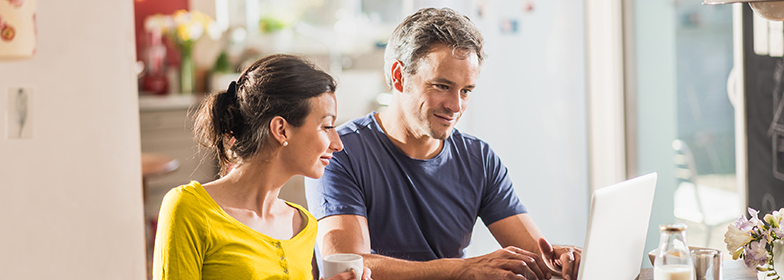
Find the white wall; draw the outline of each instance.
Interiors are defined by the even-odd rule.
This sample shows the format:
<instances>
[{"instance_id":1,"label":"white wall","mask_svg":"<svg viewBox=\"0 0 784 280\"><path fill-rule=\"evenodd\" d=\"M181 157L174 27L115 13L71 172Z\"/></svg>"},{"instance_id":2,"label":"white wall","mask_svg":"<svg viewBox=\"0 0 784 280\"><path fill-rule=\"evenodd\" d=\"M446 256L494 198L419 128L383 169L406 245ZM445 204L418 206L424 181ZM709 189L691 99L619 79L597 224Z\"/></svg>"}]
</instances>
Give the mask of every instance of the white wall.
<instances>
[{"instance_id":1,"label":"white wall","mask_svg":"<svg viewBox=\"0 0 784 280\"><path fill-rule=\"evenodd\" d=\"M36 55L28 60L0 61L0 168L0 251L0 279L145 279L137 89L134 68L133 2L129 0L77 0L73 1L37 0L38 46ZM7 87L29 86L35 89L32 101L33 137L26 140L6 139Z\"/></svg>"},{"instance_id":2,"label":"white wall","mask_svg":"<svg viewBox=\"0 0 784 280\"><path fill-rule=\"evenodd\" d=\"M582 246L585 239L589 203L587 97L586 81L585 4L577 0L535 1L535 6L531 12L524 12L521 1L484 1L487 10L483 17L479 17L477 11L460 11L471 17L483 34L487 56L465 115L458 124L459 129L487 141L508 168L517 194L545 236L553 244L570 244ZM465 252L469 256L483 254L500 247L480 222L475 229L471 244ZM500 27L501 20L516 20L518 32L502 33Z\"/></svg>"}]
</instances>

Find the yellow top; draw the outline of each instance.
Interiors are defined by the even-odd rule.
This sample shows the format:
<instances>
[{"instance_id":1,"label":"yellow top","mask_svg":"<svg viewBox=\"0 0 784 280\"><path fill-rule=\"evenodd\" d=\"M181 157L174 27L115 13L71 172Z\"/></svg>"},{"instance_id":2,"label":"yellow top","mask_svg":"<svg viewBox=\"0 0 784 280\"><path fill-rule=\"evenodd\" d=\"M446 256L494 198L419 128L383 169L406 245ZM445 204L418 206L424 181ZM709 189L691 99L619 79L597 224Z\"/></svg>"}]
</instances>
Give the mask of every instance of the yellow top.
<instances>
[{"instance_id":1,"label":"yellow top","mask_svg":"<svg viewBox=\"0 0 784 280\"><path fill-rule=\"evenodd\" d=\"M277 240L256 231L230 216L213 200L200 183L193 181L189 184L180 186L169 191L163 199L155 241L153 268L153 279L312 279L311 264L317 230L317 222L311 214L299 205L287 202L291 206L297 208L307 220L304 229L289 240Z\"/></svg>"}]
</instances>

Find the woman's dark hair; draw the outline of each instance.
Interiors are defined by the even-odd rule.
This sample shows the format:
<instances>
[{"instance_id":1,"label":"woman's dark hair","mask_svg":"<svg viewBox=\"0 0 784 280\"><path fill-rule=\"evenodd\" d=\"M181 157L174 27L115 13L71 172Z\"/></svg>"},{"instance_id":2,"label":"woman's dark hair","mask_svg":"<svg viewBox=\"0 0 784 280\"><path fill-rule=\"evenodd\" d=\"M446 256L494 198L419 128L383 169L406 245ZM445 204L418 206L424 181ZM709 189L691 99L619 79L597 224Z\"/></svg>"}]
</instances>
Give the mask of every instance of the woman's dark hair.
<instances>
[{"instance_id":1,"label":"woman's dark hair","mask_svg":"<svg viewBox=\"0 0 784 280\"><path fill-rule=\"evenodd\" d=\"M194 129L195 137L199 143L216 153L221 169L220 174L225 175L228 165L240 159L247 159L260 152L271 148L270 121L279 115L295 128L301 126L310 112L310 98L317 97L326 92L335 93L336 83L332 77L304 59L293 55L277 54L262 58L251 65L241 74L236 83L231 85L228 90L221 91L207 96L196 111Z\"/></svg>"}]
</instances>

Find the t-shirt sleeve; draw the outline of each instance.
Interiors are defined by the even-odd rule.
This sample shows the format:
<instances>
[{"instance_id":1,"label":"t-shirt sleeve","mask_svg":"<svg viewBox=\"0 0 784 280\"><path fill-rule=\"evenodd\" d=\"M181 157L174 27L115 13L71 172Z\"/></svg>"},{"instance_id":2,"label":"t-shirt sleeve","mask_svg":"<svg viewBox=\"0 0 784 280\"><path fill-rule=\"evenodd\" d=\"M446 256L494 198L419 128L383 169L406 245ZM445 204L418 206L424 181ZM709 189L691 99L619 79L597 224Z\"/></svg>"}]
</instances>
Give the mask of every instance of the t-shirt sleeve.
<instances>
[{"instance_id":1,"label":"t-shirt sleeve","mask_svg":"<svg viewBox=\"0 0 784 280\"><path fill-rule=\"evenodd\" d=\"M305 186L309 211L319 220L325 217L335 215L358 215L367 217L367 209L365 205L365 200L362 189L355 174L350 166L345 150L334 154L322 177L317 179L305 178Z\"/></svg>"},{"instance_id":2,"label":"t-shirt sleeve","mask_svg":"<svg viewBox=\"0 0 784 280\"><path fill-rule=\"evenodd\" d=\"M153 279L158 280L189 279L202 279L201 270L204 258L204 244L201 232L208 228L204 223L202 212L198 210L197 200L192 193L185 192L180 188L175 188L168 192L164 198L161 207L155 241L153 267Z\"/></svg>"},{"instance_id":3,"label":"t-shirt sleeve","mask_svg":"<svg viewBox=\"0 0 784 280\"><path fill-rule=\"evenodd\" d=\"M514 190L513 184L509 176L507 168L501 161L499 157L486 145L483 152L487 184L484 191L479 211L479 215L482 219L486 226L502 219L515 215L528 212L520 201Z\"/></svg>"}]
</instances>

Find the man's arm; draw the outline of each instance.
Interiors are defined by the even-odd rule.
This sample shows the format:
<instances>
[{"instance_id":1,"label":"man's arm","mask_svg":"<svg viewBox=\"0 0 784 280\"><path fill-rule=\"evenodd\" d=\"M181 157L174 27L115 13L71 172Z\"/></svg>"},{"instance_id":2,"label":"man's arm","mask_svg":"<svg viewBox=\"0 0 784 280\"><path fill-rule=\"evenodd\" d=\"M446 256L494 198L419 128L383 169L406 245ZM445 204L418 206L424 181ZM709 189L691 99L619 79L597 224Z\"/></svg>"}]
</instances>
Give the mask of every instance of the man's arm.
<instances>
[{"instance_id":1,"label":"man's arm","mask_svg":"<svg viewBox=\"0 0 784 280\"><path fill-rule=\"evenodd\" d=\"M353 253L362 255L364 259L364 265L370 268L373 273L373 278L377 280L394 279L528 279L550 279L546 266L538 254L512 247L505 248L483 256L466 259L441 259L424 262L408 261L370 253L370 240L366 218L358 215L332 215L320 220L317 240L323 256L338 253Z\"/></svg>"},{"instance_id":2,"label":"man's arm","mask_svg":"<svg viewBox=\"0 0 784 280\"><path fill-rule=\"evenodd\" d=\"M515 246L535 253L540 256L548 265L551 271L557 273L563 273L564 280L576 280L582 252L581 248L573 246L551 246L545 239L533 220L527 213L523 213L508 217L488 225L490 231L502 247L511 246Z\"/></svg>"}]
</instances>

